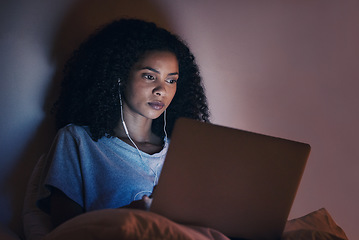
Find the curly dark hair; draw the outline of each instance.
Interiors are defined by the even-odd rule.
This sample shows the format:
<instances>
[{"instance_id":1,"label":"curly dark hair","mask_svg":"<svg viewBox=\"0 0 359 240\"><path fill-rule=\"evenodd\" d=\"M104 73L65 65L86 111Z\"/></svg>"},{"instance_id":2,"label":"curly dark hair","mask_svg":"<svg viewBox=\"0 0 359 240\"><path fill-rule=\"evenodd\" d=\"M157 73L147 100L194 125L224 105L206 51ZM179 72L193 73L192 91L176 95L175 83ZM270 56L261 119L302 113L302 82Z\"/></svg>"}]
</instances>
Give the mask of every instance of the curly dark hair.
<instances>
[{"instance_id":1,"label":"curly dark hair","mask_svg":"<svg viewBox=\"0 0 359 240\"><path fill-rule=\"evenodd\" d=\"M174 126L174 122L180 117L184 117L209 122L209 111L199 70L194 57L185 43L177 36L162 28L157 27L154 23L136 19L121 19L113 22L99 29L75 50L65 66L61 94L54 106L56 117L57 127L60 128L70 123L89 127L92 137L95 141L104 136L110 137L114 135L114 130L118 123L120 114L119 91L125 92L130 71L134 64L148 51L169 51L175 54L178 60L180 76L180 81L178 81L176 94L167 110L167 132L170 137ZM163 138L163 116L153 120L152 131L157 135ZM121 78L121 90L118 82Z\"/></svg>"}]
</instances>

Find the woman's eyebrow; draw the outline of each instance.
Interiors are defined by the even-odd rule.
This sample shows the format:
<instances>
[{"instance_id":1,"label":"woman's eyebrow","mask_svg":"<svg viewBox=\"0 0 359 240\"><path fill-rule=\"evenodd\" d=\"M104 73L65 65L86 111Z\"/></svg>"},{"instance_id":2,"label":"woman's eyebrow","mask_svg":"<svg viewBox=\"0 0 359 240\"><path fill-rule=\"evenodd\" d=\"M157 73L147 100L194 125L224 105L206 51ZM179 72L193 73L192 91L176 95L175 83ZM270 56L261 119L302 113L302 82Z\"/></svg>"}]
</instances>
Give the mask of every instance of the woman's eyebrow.
<instances>
[{"instance_id":1,"label":"woman's eyebrow","mask_svg":"<svg viewBox=\"0 0 359 240\"><path fill-rule=\"evenodd\" d=\"M153 68L149 67L144 67L139 70L145 70L146 69L154 72L159 74L161 73L157 70ZM170 73L167 75L179 75L179 73L177 72L172 72L174 73Z\"/></svg>"},{"instance_id":2,"label":"woman's eyebrow","mask_svg":"<svg viewBox=\"0 0 359 240\"><path fill-rule=\"evenodd\" d=\"M154 72L159 74L160 72L157 70L153 68L149 67L144 67L139 70L146 70L146 69Z\"/></svg>"}]
</instances>

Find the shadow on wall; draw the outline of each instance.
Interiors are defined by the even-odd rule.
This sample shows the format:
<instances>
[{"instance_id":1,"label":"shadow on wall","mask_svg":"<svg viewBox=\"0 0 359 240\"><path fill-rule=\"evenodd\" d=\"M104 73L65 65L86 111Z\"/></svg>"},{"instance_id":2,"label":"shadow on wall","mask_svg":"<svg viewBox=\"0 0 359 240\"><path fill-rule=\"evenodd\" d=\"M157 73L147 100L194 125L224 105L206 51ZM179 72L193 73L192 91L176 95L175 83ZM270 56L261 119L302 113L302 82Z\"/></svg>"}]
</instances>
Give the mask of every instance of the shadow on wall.
<instances>
[{"instance_id":1,"label":"shadow on wall","mask_svg":"<svg viewBox=\"0 0 359 240\"><path fill-rule=\"evenodd\" d=\"M83 41L97 28L115 19L124 18L138 18L154 22L160 26L171 30L169 22L161 12L161 8L155 5L150 0L134 0L130 1L122 0L105 0L101 1L93 0L79 0L69 8L60 25L52 43L52 50L48 60L52 62L56 66L56 70L50 83L49 83L43 107L46 117L39 126L35 134L31 139L17 161L17 165L14 169L6 183L6 191L11 195L11 205L12 217L8 227L17 232L22 232L22 226L21 217L23 201L25 195L25 191L28 179L37 160L42 154L47 152L56 133L54 117L51 114L51 109L59 94L62 77L62 71L65 63L73 51ZM44 9L45 12L50 9Z\"/></svg>"}]
</instances>

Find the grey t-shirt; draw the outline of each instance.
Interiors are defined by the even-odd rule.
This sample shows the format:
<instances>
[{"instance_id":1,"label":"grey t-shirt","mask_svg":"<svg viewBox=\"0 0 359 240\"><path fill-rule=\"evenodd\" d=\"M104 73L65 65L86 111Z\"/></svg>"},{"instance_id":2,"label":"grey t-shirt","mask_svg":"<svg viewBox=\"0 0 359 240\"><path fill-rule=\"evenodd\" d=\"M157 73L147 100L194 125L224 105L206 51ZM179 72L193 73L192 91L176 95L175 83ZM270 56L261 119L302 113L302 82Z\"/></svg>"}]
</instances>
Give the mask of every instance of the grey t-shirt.
<instances>
[{"instance_id":1,"label":"grey t-shirt","mask_svg":"<svg viewBox=\"0 0 359 240\"><path fill-rule=\"evenodd\" d=\"M128 204L135 200L141 199L143 195L150 195L161 171L168 147L167 142L161 152L151 155L141 151L141 158L138 150L119 139L114 137L109 138L103 137L97 141L93 141L87 128L71 124L59 130L52 147L47 157L47 166L45 171L44 180L38 203L40 207L46 211L47 201L51 191L52 187L56 187L81 206L87 211L109 208L117 208Z\"/></svg>"}]
</instances>

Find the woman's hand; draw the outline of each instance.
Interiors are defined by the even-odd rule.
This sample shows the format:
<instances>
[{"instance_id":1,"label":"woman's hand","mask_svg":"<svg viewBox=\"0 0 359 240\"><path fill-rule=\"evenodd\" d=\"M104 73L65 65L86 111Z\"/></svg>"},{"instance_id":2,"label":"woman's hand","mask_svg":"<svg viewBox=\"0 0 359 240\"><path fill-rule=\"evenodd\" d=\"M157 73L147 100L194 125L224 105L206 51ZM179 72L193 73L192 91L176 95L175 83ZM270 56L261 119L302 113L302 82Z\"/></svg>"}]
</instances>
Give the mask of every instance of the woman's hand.
<instances>
[{"instance_id":1,"label":"woman's hand","mask_svg":"<svg viewBox=\"0 0 359 240\"><path fill-rule=\"evenodd\" d=\"M128 205L121 207L122 208L130 208L134 209L149 210L150 207L152 202L152 198L151 198L146 195L144 195L141 200L137 200L132 202Z\"/></svg>"}]
</instances>

